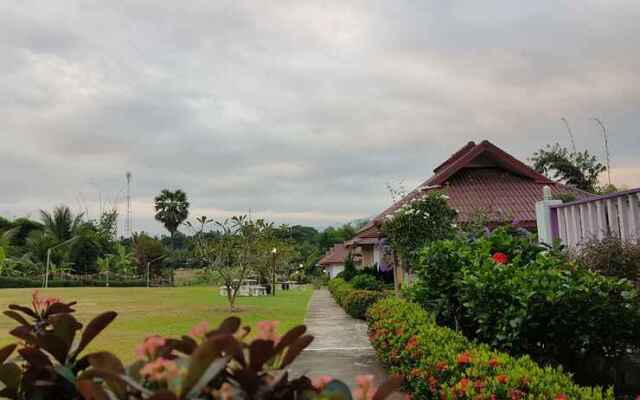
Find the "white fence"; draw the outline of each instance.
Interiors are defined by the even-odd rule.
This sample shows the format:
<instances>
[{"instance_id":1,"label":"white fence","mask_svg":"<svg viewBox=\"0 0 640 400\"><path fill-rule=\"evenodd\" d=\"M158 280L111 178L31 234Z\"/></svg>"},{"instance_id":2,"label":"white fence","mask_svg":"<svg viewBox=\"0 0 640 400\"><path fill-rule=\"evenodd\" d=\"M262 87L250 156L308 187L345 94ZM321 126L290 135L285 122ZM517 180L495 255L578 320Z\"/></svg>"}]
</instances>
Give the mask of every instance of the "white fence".
<instances>
[{"instance_id":1,"label":"white fence","mask_svg":"<svg viewBox=\"0 0 640 400\"><path fill-rule=\"evenodd\" d=\"M601 239L608 236L614 236L626 241L640 241L640 188L563 204L558 201L549 199L545 191L545 200L536 205L538 220L538 229L540 240L547 243L551 243L555 240L561 240L563 244L571 248L575 248L586 241L594 238Z\"/></svg>"}]
</instances>

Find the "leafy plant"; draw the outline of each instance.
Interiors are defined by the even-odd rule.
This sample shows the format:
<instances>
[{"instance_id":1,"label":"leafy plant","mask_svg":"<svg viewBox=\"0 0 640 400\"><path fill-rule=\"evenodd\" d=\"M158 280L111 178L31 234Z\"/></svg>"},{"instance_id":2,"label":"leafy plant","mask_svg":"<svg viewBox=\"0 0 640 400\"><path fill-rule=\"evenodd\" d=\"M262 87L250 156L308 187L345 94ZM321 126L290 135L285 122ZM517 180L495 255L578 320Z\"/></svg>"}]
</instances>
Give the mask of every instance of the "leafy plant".
<instances>
[{"instance_id":1,"label":"leafy plant","mask_svg":"<svg viewBox=\"0 0 640 400\"><path fill-rule=\"evenodd\" d=\"M608 278L580 267L563 255L540 246L533 235L525 235L509 228L500 228L486 235L469 238L461 236L455 239L433 243L422 250L420 260L415 269L418 279L406 294L433 314L437 322L459 330L467 336L514 354L527 354L540 361L561 364L574 372L587 358L595 355L607 358L620 356L633 349L640 350L640 294L627 280Z\"/></svg>"},{"instance_id":2,"label":"leafy plant","mask_svg":"<svg viewBox=\"0 0 640 400\"><path fill-rule=\"evenodd\" d=\"M431 315L417 305L398 299L386 299L375 304L368 312L369 336L378 356L391 371L404 376L405 388L414 398L435 399L489 399L502 400L525 399L551 399L614 400L613 389L581 387L572 382L571 378L560 369L539 366L527 356L517 358L491 349L486 345L475 343L449 328L438 326Z\"/></svg>"},{"instance_id":3,"label":"leafy plant","mask_svg":"<svg viewBox=\"0 0 640 400\"><path fill-rule=\"evenodd\" d=\"M350 283L356 289L369 290L378 291L383 289L383 283L371 275L365 274L359 274L352 279Z\"/></svg>"},{"instance_id":4,"label":"leafy plant","mask_svg":"<svg viewBox=\"0 0 640 400\"><path fill-rule=\"evenodd\" d=\"M592 271L598 272L606 276L628 279L634 283L638 280L640 273L640 243L636 243L629 241L624 241L617 237L610 236L601 240L593 239L583 244L573 254L578 263Z\"/></svg>"},{"instance_id":5,"label":"leafy plant","mask_svg":"<svg viewBox=\"0 0 640 400\"><path fill-rule=\"evenodd\" d=\"M366 313L369 308L378 301L388 296L386 293L380 290L375 291L371 290L363 290L355 289L352 284L346 282L341 278L335 278L329 281L329 289L338 304L350 315L355 318L361 319L365 319Z\"/></svg>"},{"instance_id":6,"label":"leafy plant","mask_svg":"<svg viewBox=\"0 0 640 400\"><path fill-rule=\"evenodd\" d=\"M193 326L189 334L177 338L148 336L136 350L138 360L127 367L112 353L103 351L82 355L88 344L115 319L116 313L107 311L94 319L84 328L73 316L75 303L63 303L58 299L41 297L35 292L31 308L12 304L4 314L21 324L10 333L22 341L21 345L13 344L0 349L0 396L9 399L134 400L173 400L252 399L334 399L383 400L401 385L400 377L391 378L377 390L372 386L371 378L359 378L360 389L352 395L348 388L340 381L325 377L314 382L305 376L290 379L286 369L313 340L304 326L297 326L281 336L276 335L276 321L258 322L256 338L250 342L245 341L251 328L241 326L241 320L235 317L226 318L216 329L209 329L207 322ZM10 358L17 348L18 357ZM81 330L79 341L74 339Z\"/></svg>"},{"instance_id":7,"label":"leafy plant","mask_svg":"<svg viewBox=\"0 0 640 400\"><path fill-rule=\"evenodd\" d=\"M407 202L391 215L387 217L382 226L382 230L396 253L409 266L413 266L416 260L417 254L420 249L431 242L448 238L454 234L455 228L456 211L450 208L447 203L448 196L438 192L434 192L427 195L422 198Z\"/></svg>"}]
</instances>

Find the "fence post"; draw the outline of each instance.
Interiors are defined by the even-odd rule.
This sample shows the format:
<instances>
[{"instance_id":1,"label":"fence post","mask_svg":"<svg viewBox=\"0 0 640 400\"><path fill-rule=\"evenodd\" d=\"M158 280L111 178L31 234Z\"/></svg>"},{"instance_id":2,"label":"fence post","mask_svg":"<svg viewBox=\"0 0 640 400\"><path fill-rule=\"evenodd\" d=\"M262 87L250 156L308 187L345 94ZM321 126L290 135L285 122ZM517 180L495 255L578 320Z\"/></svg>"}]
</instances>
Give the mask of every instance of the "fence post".
<instances>
[{"instance_id":1,"label":"fence post","mask_svg":"<svg viewBox=\"0 0 640 400\"><path fill-rule=\"evenodd\" d=\"M553 225L558 226L557 214L552 215L551 210L551 206L555 205L562 204L561 200L552 200L551 190L549 186L544 186L543 191L543 200L536 203L536 215L538 235L539 242L551 245L556 238L554 236Z\"/></svg>"}]
</instances>

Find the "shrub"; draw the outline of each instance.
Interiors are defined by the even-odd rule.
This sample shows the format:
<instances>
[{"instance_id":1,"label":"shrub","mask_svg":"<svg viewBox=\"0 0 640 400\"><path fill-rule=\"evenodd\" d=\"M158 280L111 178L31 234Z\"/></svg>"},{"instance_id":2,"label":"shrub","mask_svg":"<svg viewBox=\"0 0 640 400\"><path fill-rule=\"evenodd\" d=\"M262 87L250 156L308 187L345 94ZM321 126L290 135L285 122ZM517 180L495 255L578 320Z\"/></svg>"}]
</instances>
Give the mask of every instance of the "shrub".
<instances>
[{"instance_id":1,"label":"shrub","mask_svg":"<svg viewBox=\"0 0 640 400\"><path fill-rule=\"evenodd\" d=\"M383 283L375 278L376 277L366 274L359 274L352 279L350 283L355 289L370 290L378 291L382 289Z\"/></svg>"},{"instance_id":2,"label":"shrub","mask_svg":"<svg viewBox=\"0 0 640 400\"><path fill-rule=\"evenodd\" d=\"M340 278L336 278L328 282L329 289L338 304L350 315L355 318L365 319L367 309L378 301L387 296L386 292L381 291L361 290L356 289L349 283Z\"/></svg>"},{"instance_id":3,"label":"shrub","mask_svg":"<svg viewBox=\"0 0 640 400\"><path fill-rule=\"evenodd\" d=\"M594 239L584 243L574 255L579 263L590 270L601 273L606 276L625 278L635 282L637 281L640 273L640 243L626 242L616 237L607 237L601 240Z\"/></svg>"},{"instance_id":4,"label":"shrub","mask_svg":"<svg viewBox=\"0 0 640 400\"><path fill-rule=\"evenodd\" d=\"M415 398L434 399L522 399L526 398L545 399L614 399L613 391L578 386L560 369L539 366L527 356L516 358L491 349L486 345L473 343L460 334L448 328L437 325L432 317L418 305L397 299L384 299L368 310L369 336L380 360L390 368L391 372L400 374L405 378L406 388Z\"/></svg>"},{"instance_id":5,"label":"shrub","mask_svg":"<svg viewBox=\"0 0 640 400\"><path fill-rule=\"evenodd\" d=\"M358 273L354 262L351 254L350 252L345 260L344 269L344 270L338 274L338 276L348 282L355 277Z\"/></svg>"},{"instance_id":6,"label":"shrub","mask_svg":"<svg viewBox=\"0 0 640 400\"><path fill-rule=\"evenodd\" d=\"M291 379L283 372L313 340L303 325L292 328L281 337L276 335L276 321L258 322L256 338L250 342L245 341L250 329L242 326L238 317L229 317L212 330L206 322L194 326L188 334L179 338L147 337L136 350L138 360L126 368L115 355L107 351L85 353L86 347L118 316L114 311L102 313L84 326L73 316L75 302L63 303L60 299L39 297L36 291L31 306L10 305L5 314L20 324L9 333L20 340L20 344L13 344L0 348L0 397L14 400L43 399L93 400L100 399L134 400L147 399L165 400L283 399L351 399L352 395L346 385L340 381L324 377L316 383L304 375ZM397 377L391 378L376 391L370 379L361 376L358 380L359 388L353 396L356 400L383 399L396 390L402 381Z\"/></svg>"},{"instance_id":7,"label":"shrub","mask_svg":"<svg viewBox=\"0 0 640 400\"><path fill-rule=\"evenodd\" d=\"M416 196L413 200L407 202L391 215L388 216L382 227L383 231L394 250L408 265L413 266L418 251L424 246L432 241L450 238L455 232L455 220L457 215L456 211L449 207L447 203L447 196L437 191L420 198Z\"/></svg>"},{"instance_id":8,"label":"shrub","mask_svg":"<svg viewBox=\"0 0 640 400\"><path fill-rule=\"evenodd\" d=\"M350 290L345 297L343 301L342 306L347 313L354 318L365 320L367 310L378 301L386 297L385 293L381 291L361 290Z\"/></svg>"},{"instance_id":9,"label":"shrub","mask_svg":"<svg viewBox=\"0 0 640 400\"><path fill-rule=\"evenodd\" d=\"M527 354L542 362L560 363L576 372L587 356L615 357L640 348L640 296L628 281L608 278L575 265L554 253L545 251L535 243L535 238L512 234L502 228L489 235L469 241L462 238L434 243L423 250L416 271L419 279L406 294L433 313L437 321L460 330L467 336L515 354Z\"/></svg>"},{"instance_id":10,"label":"shrub","mask_svg":"<svg viewBox=\"0 0 640 400\"><path fill-rule=\"evenodd\" d=\"M0 288L37 288L42 287L42 279L37 280L29 278L18 278L0 277ZM49 280L48 285L50 287L102 287L106 286L106 281L93 279L89 280ZM109 287L146 287L146 280L142 279L136 280L116 280L112 279L109 283Z\"/></svg>"}]
</instances>

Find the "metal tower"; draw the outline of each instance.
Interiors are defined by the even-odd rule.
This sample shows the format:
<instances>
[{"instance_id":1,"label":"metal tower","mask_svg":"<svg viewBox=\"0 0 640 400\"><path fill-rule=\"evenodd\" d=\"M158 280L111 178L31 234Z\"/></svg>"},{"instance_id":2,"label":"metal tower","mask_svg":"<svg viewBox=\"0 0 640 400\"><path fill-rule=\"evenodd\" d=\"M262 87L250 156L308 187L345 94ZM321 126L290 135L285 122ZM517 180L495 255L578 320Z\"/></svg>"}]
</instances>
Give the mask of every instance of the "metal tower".
<instances>
[{"instance_id":1,"label":"metal tower","mask_svg":"<svg viewBox=\"0 0 640 400\"><path fill-rule=\"evenodd\" d=\"M126 205L127 209L126 214L126 222L125 233L126 237L131 237L132 231L132 221L131 198L130 187L132 176L131 172L127 171L126 174L127 186Z\"/></svg>"}]
</instances>

